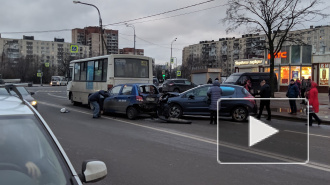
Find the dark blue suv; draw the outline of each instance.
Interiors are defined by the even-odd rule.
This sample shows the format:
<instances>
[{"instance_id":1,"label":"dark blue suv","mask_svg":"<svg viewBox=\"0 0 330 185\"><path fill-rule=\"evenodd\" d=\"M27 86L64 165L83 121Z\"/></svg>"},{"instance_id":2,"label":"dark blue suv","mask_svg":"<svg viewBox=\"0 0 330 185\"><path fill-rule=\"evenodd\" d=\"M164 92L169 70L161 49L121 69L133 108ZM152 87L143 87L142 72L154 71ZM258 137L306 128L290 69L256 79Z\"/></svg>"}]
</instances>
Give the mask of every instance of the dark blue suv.
<instances>
[{"instance_id":1,"label":"dark blue suv","mask_svg":"<svg viewBox=\"0 0 330 185\"><path fill-rule=\"evenodd\" d=\"M240 86L234 85L229 85L221 85L222 93L222 98L229 98L226 100L221 100L221 108L219 112L219 116L230 116L236 121L245 121L249 114L257 114L257 106L256 101L250 98L254 98L247 90ZM207 85L201 85L197 87L184 92L175 97L168 98L168 102L170 105L170 117L178 118L184 115L210 115L209 106L207 103L207 91L213 86L209 84ZM241 99L234 99L239 98Z\"/></svg>"},{"instance_id":2,"label":"dark blue suv","mask_svg":"<svg viewBox=\"0 0 330 185\"><path fill-rule=\"evenodd\" d=\"M129 119L135 119L139 114L144 113L155 113L157 106L158 99L160 95L158 90L155 85L151 84L140 84L123 84L117 85L108 91L110 96L105 98L103 106L103 113L121 113L126 114Z\"/></svg>"}]
</instances>

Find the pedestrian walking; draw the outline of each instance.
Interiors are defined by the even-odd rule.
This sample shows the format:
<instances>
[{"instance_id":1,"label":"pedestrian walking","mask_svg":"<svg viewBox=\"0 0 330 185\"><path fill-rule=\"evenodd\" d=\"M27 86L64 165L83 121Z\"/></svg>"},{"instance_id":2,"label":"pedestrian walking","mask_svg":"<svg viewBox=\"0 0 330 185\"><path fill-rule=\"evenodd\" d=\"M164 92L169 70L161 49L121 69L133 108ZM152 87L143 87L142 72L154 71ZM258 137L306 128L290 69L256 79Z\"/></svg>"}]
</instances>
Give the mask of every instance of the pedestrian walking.
<instances>
[{"instance_id":1,"label":"pedestrian walking","mask_svg":"<svg viewBox=\"0 0 330 185\"><path fill-rule=\"evenodd\" d=\"M301 91L300 95L301 93L301 98L305 98L305 95L307 83L305 79L303 78L305 77L302 77L301 84ZM299 104L305 104L305 100L301 100L303 101Z\"/></svg>"},{"instance_id":2,"label":"pedestrian walking","mask_svg":"<svg viewBox=\"0 0 330 185\"><path fill-rule=\"evenodd\" d=\"M207 82L207 84L212 84L212 79L210 77Z\"/></svg>"},{"instance_id":3,"label":"pedestrian walking","mask_svg":"<svg viewBox=\"0 0 330 185\"><path fill-rule=\"evenodd\" d=\"M298 97L301 97L301 83L299 79L296 79L296 84L298 88L299 94L298 92Z\"/></svg>"},{"instance_id":4,"label":"pedestrian walking","mask_svg":"<svg viewBox=\"0 0 330 185\"><path fill-rule=\"evenodd\" d=\"M286 96L289 98L297 98L299 93L298 87L297 86L294 81L294 79L291 79L290 84L288 87L288 92L287 90ZM296 101L297 100L289 100L291 112L288 114L292 114L296 115L297 110Z\"/></svg>"},{"instance_id":5,"label":"pedestrian walking","mask_svg":"<svg viewBox=\"0 0 330 185\"><path fill-rule=\"evenodd\" d=\"M209 107L210 113L210 124L217 124L217 119L218 121L217 114L217 102L221 97L222 90L221 90L220 86L220 82L218 81L214 81L213 84L213 86L208 90L207 95L211 100L211 103ZM219 110L221 106L221 105L219 102Z\"/></svg>"},{"instance_id":6,"label":"pedestrian walking","mask_svg":"<svg viewBox=\"0 0 330 185\"><path fill-rule=\"evenodd\" d=\"M259 120L261 117L261 115L263 111L264 106L266 106L267 114L268 115L266 120L271 120L271 115L270 104L270 100L260 100L260 104L259 113L257 117ZM261 98L269 98L271 97L271 93L270 86L265 82L267 81L263 80L260 83L261 87L260 94Z\"/></svg>"},{"instance_id":7,"label":"pedestrian walking","mask_svg":"<svg viewBox=\"0 0 330 185\"><path fill-rule=\"evenodd\" d=\"M100 110L102 109L103 103L104 98L109 96L107 92L103 90L99 90L101 91L98 91L92 94L88 97L88 99L90 103L93 107L93 118L99 118L100 116Z\"/></svg>"},{"instance_id":8,"label":"pedestrian walking","mask_svg":"<svg viewBox=\"0 0 330 185\"><path fill-rule=\"evenodd\" d=\"M309 92L309 105L313 107L313 112L312 110L309 114L309 126L312 126L313 120L313 116L320 126L321 122L320 118L315 114L319 112L319 106L318 95L317 84L314 82L312 82L310 91Z\"/></svg>"},{"instance_id":9,"label":"pedestrian walking","mask_svg":"<svg viewBox=\"0 0 330 185\"><path fill-rule=\"evenodd\" d=\"M308 100L309 98L309 92L311 88L312 79L311 81L310 77L307 81L306 85L306 89L305 96Z\"/></svg>"}]
</instances>

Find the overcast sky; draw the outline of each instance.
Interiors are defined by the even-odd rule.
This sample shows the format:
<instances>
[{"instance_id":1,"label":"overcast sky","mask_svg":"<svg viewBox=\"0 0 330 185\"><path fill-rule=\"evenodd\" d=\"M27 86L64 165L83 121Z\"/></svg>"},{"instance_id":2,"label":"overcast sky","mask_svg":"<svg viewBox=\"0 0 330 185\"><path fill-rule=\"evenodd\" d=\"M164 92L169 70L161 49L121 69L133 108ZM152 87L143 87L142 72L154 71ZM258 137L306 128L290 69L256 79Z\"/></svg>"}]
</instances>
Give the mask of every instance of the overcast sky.
<instances>
[{"instance_id":1,"label":"overcast sky","mask_svg":"<svg viewBox=\"0 0 330 185\"><path fill-rule=\"evenodd\" d=\"M224 37L241 37L244 31L226 34L225 27L220 21L225 15L227 6L220 6L226 4L227 0L215 0L211 2L177 11L131 22L128 23L134 24L136 32L136 48L140 49L144 49L146 56L155 58L157 64L164 64L170 60L171 46L171 42L177 37L177 41L173 43L173 57L177 57L179 65L181 64L183 47L197 43L203 40L217 40ZM54 37L60 38L64 38L66 42L71 42L71 30L67 31L63 31L42 33L4 33L7 32L18 32L39 31L81 28L88 26L99 26L97 10L93 7L80 4L75 4L70 0L7 0L1 2L0 10L1 14L0 19L0 32L2 38L16 38L21 39L23 35L34 36L35 40L42 40L53 41ZM107 29L119 30L119 48L129 47L133 47L133 29L122 24L113 24L120 22L157 14L172 10L207 1L208 0L82 0L82 2L94 4L100 10L103 22ZM324 20L324 22L310 23L305 26L309 27L310 24L321 25L329 24L330 20Z\"/></svg>"}]
</instances>

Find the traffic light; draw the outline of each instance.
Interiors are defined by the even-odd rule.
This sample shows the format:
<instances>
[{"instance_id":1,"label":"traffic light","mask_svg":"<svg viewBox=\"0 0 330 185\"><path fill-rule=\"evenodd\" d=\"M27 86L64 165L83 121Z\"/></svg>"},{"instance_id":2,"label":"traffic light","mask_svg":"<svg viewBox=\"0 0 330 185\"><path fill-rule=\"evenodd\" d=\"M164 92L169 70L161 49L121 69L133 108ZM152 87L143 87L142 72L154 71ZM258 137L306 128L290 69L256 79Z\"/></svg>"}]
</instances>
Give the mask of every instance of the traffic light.
<instances>
[{"instance_id":1,"label":"traffic light","mask_svg":"<svg viewBox=\"0 0 330 185\"><path fill-rule=\"evenodd\" d=\"M165 70L162 70L162 76L164 80L165 78Z\"/></svg>"}]
</instances>

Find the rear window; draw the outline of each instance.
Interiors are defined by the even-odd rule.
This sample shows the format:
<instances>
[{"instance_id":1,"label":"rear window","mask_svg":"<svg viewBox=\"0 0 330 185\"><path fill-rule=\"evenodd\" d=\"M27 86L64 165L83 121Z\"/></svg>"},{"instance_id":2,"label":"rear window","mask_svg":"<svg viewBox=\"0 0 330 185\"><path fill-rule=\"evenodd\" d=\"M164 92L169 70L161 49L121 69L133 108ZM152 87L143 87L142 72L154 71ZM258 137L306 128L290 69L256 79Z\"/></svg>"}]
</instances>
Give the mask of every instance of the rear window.
<instances>
[{"instance_id":1,"label":"rear window","mask_svg":"<svg viewBox=\"0 0 330 185\"><path fill-rule=\"evenodd\" d=\"M180 84L184 84L186 82L183 80L175 80L175 83Z\"/></svg>"},{"instance_id":2,"label":"rear window","mask_svg":"<svg viewBox=\"0 0 330 185\"><path fill-rule=\"evenodd\" d=\"M139 92L146 94L158 94L158 92L157 88L153 85L140 85L139 88Z\"/></svg>"},{"instance_id":3,"label":"rear window","mask_svg":"<svg viewBox=\"0 0 330 185\"><path fill-rule=\"evenodd\" d=\"M234 94L235 92L235 88L233 87L226 87L222 86L220 87L222 90L222 96L229 96Z\"/></svg>"},{"instance_id":4,"label":"rear window","mask_svg":"<svg viewBox=\"0 0 330 185\"><path fill-rule=\"evenodd\" d=\"M226 80L225 83L236 83L236 82L240 76L238 75L233 75L229 76Z\"/></svg>"}]
</instances>

